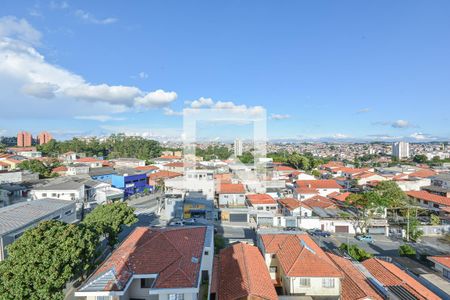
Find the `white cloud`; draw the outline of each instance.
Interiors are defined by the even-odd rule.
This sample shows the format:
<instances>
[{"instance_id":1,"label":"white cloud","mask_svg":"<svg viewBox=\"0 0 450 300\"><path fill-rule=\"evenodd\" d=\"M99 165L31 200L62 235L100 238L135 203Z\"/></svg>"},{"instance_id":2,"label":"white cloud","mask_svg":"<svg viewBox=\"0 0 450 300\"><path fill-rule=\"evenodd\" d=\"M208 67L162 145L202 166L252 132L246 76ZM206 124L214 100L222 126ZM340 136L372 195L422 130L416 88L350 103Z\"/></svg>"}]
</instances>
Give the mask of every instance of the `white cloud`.
<instances>
[{"instance_id":1,"label":"white cloud","mask_svg":"<svg viewBox=\"0 0 450 300\"><path fill-rule=\"evenodd\" d=\"M75 15L84 21L89 23L96 24L105 25L112 24L118 21L118 19L116 18L110 17L102 19L99 19L94 16L91 14L80 9L79 9L75 11Z\"/></svg>"},{"instance_id":2,"label":"white cloud","mask_svg":"<svg viewBox=\"0 0 450 300\"><path fill-rule=\"evenodd\" d=\"M59 88L57 85L46 82L32 82L24 85L22 87L21 91L25 94L39 98L41 98L50 99L55 97L55 93L58 88Z\"/></svg>"},{"instance_id":3,"label":"white cloud","mask_svg":"<svg viewBox=\"0 0 450 300\"><path fill-rule=\"evenodd\" d=\"M357 113L367 113L371 111L371 109L369 108L363 108L359 110L358 109Z\"/></svg>"},{"instance_id":4,"label":"white cloud","mask_svg":"<svg viewBox=\"0 0 450 300\"><path fill-rule=\"evenodd\" d=\"M80 120L89 120L102 122L111 121L121 121L126 119L124 118L118 117L114 117L107 115L85 115L83 116L76 116L73 118Z\"/></svg>"},{"instance_id":5,"label":"white cloud","mask_svg":"<svg viewBox=\"0 0 450 300\"><path fill-rule=\"evenodd\" d=\"M270 119L275 120L282 120L291 118L292 117L288 114L271 114Z\"/></svg>"},{"instance_id":6,"label":"white cloud","mask_svg":"<svg viewBox=\"0 0 450 300\"><path fill-rule=\"evenodd\" d=\"M207 107L211 107L214 105L214 101L210 98L208 98L200 97L199 99L192 101L186 101L186 104L190 104L191 108L198 108Z\"/></svg>"},{"instance_id":7,"label":"white cloud","mask_svg":"<svg viewBox=\"0 0 450 300\"><path fill-rule=\"evenodd\" d=\"M70 6L69 5L66 1L51 1L49 5L50 8L54 10L59 9L66 9Z\"/></svg>"},{"instance_id":8,"label":"white cloud","mask_svg":"<svg viewBox=\"0 0 450 300\"><path fill-rule=\"evenodd\" d=\"M173 109L166 107L164 109L164 114L168 116L182 116L183 114L183 112L182 111L178 112L173 110Z\"/></svg>"},{"instance_id":9,"label":"white cloud","mask_svg":"<svg viewBox=\"0 0 450 300\"><path fill-rule=\"evenodd\" d=\"M150 108L155 108L162 107L166 106L177 99L177 94L174 92L167 92L161 89L160 89L153 92L147 93L146 95L141 97L137 97L135 100L136 105L145 107Z\"/></svg>"},{"instance_id":10,"label":"white cloud","mask_svg":"<svg viewBox=\"0 0 450 300\"><path fill-rule=\"evenodd\" d=\"M336 139L346 139L352 137L350 136L345 134L339 133L337 133L332 136L332 137Z\"/></svg>"},{"instance_id":11,"label":"white cloud","mask_svg":"<svg viewBox=\"0 0 450 300\"><path fill-rule=\"evenodd\" d=\"M394 128L406 128L410 127L410 123L408 121L404 120L398 120L396 121L395 121L390 125Z\"/></svg>"},{"instance_id":12,"label":"white cloud","mask_svg":"<svg viewBox=\"0 0 450 300\"><path fill-rule=\"evenodd\" d=\"M142 72L139 73L138 76L140 79L147 79L149 76L147 73L142 71Z\"/></svg>"},{"instance_id":13,"label":"white cloud","mask_svg":"<svg viewBox=\"0 0 450 300\"><path fill-rule=\"evenodd\" d=\"M414 133L409 136L414 139L419 141L428 140L434 140L437 138L430 134L418 132Z\"/></svg>"},{"instance_id":14,"label":"white cloud","mask_svg":"<svg viewBox=\"0 0 450 300\"><path fill-rule=\"evenodd\" d=\"M35 29L24 19L19 19L13 16L6 16L1 18L0 19L0 38L7 38L26 42L32 45L36 45L40 44L40 40L42 36L40 32Z\"/></svg>"},{"instance_id":15,"label":"white cloud","mask_svg":"<svg viewBox=\"0 0 450 300\"><path fill-rule=\"evenodd\" d=\"M159 90L147 93L134 86L110 85L104 83L96 85L88 82L82 77L63 68L49 63L33 46L40 43L41 34L37 31L25 20L19 20L14 17L2 17L0 21L0 77L6 78L14 83L14 85L3 84L11 90L15 84L20 86L19 90L24 95L47 99L56 98L60 100L80 100L99 103L105 103L113 106L126 107L140 106L147 108L163 107L174 101L177 96L175 92Z\"/></svg>"}]
</instances>

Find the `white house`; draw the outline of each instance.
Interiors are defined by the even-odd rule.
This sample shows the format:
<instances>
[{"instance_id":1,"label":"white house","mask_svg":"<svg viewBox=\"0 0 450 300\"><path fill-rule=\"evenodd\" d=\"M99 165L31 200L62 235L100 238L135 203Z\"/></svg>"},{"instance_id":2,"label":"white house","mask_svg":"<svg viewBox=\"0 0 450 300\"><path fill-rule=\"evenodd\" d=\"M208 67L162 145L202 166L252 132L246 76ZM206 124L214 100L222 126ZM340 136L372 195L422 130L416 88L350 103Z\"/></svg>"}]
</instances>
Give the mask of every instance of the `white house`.
<instances>
[{"instance_id":1,"label":"white house","mask_svg":"<svg viewBox=\"0 0 450 300\"><path fill-rule=\"evenodd\" d=\"M324 197L332 193L339 192L342 187L334 180L297 180L295 184L297 188L301 188L314 189L318 191L319 195L324 196Z\"/></svg>"},{"instance_id":2,"label":"white house","mask_svg":"<svg viewBox=\"0 0 450 300\"><path fill-rule=\"evenodd\" d=\"M283 215L288 216L310 217L312 216L312 209L304 203L294 198L285 198L283 199L279 199L278 202L280 206Z\"/></svg>"},{"instance_id":3,"label":"white house","mask_svg":"<svg viewBox=\"0 0 450 300\"><path fill-rule=\"evenodd\" d=\"M218 188L217 192L219 196L219 207L245 207L246 205L245 189L243 184L221 183Z\"/></svg>"},{"instance_id":4,"label":"white house","mask_svg":"<svg viewBox=\"0 0 450 300\"><path fill-rule=\"evenodd\" d=\"M145 166L145 160L142 160L134 158L119 158L111 160L114 164L115 167L120 168L133 168L143 166Z\"/></svg>"},{"instance_id":5,"label":"white house","mask_svg":"<svg viewBox=\"0 0 450 300\"><path fill-rule=\"evenodd\" d=\"M89 174L89 169L90 171L89 165L78 163L80 164L69 164L67 167L66 175L78 175Z\"/></svg>"},{"instance_id":6,"label":"white house","mask_svg":"<svg viewBox=\"0 0 450 300\"><path fill-rule=\"evenodd\" d=\"M263 211L276 213L277 211L277 203L270 195L266 194L250 194L252 195L247 195L247 202L248 206L252 207L257 210L259 211Z\"/></svg>"},{"instance_id":7,"label":"white house","mask_svg":"<svg viewBox=\"0 0 450 300\"><path fill-rule=\"evenodd\" d=\"M151 300L155 299L174 300L194 300L200 297L201 288L206 288L206 294L208 294L213 265L214 250L213 227L193 226L191 227L173 227L156 229L145 227L137 227L126 239L98 268L75 293L75 297L84 297L88 300L123 300L140 299Z\"/></svg>"},{"instance_id":8,"label":"white house","mask_svg":"<svg viewBox=\"0 0 450 300\"><path fill-rule=\"evenodd\" d=\"M214 199L215 189L214 172L210 170L197 169L199 170L187 170L184 176L180 176L172 178L167 179L164 181L165 185L165 192L169 194L183 194L190 191L200 192L207 196L207 199L212 200Z\"/></svg>"}]
</instances>

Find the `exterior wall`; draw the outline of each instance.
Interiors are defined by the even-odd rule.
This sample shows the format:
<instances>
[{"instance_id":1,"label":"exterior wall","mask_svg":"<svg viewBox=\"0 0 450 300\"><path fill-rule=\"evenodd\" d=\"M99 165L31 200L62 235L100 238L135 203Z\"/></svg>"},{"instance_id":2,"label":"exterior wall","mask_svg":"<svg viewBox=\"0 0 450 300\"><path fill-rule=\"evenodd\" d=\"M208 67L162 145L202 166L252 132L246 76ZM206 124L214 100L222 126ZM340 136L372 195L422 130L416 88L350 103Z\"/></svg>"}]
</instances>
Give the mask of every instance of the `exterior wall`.
<instances>
[{"instance_id":1,"label":"exterior wall","mask_svg":"<svg viewBox=\"0 0 450 300\"><path fill-rule=\"evenodd\" d=\"M276 213L277 209L277 204L256 204L258 205L253 205L253 206L257 211L261 211L270 212Z\"/></svg>"},{"instance_id":2,"label":"exterior wall","mask_svg":"<svg viewBox=\"0 0 450 300\"><path fill-rule=\"evenodd\" d=\"M431 180L426 178L425 179L415 180L395 181L402 191L420 191L422 187L431 185Z\"/></svg>"},{"instance_id":3,"label":"exterior wall","mask_svg":"<svg viewBox=\"0 0 450 300\"><path fill-rule=\"evenodd\" d=\"M14 183L21 182L22 180L22 174L19 170L18 172L10 172L0 173L0 183Z\"/></svg>"},{"instance_id":4,"label":"exterior wall","mask_svg":"<svg viewBox=\"0 0 450 300\"><path fill-rule=\"evenodd\" d=\"M310 287L304 287L300 286L300 277L293 277L289 279L289 294L305 294L309 296L339 296L341 291L340 280L339 278L334 278L334 288L327 288L323 287L322 283L323 277L310 277Z\"/></svg>"},{"instance_id":5,"label":"exterior wall","mask_svg":"<svg viewBox=\"0 0 450 300\"><path fill-rule=\"evenodd\" d=\"M319 195L322 196L326 197L328 195L336 192L339 193L340 191L340 189L336 189L332 188L333 189L318 189Z\"/></svg>"},{"instance_id":6,"label":"exterior wall","mask_svg":"<svg viewBox=\"0 0 450 300\"><path fill-rule=\"evenodd\" d=\"M82 185L79 189L75 190L31 190L32 200L47 198L53 198L62 200L75 201L83 201L84 199L84 186Z\"/></svg>"},{"instance_id":7,"label":"exterior wall","mask_svg":"<svg viewBox=\"0 0 450 300\"><path fill-rule=\"evenodd\" d=\"M212 172L187 171L184 177L177 177L165 180L165 187L167 193L171 193L175 192L179 193L181 192L196 191L202 192L209 200L213 200L215 193L215 184L213 174Z\"/></svg>"},{"instance_id":8,"label":"exterior wall","mask_svg":"<svg viewBox=\"0 0 450 300\"><path fill-rule=\"evenodd\" d=\"M295 199L302 201L309 199L317 195L318 194L300 194L294 191L294 194L293 195Z\"/></svg>"},{"instance_id":9,"label":"exterior wall","mask_svg":"<svg viewBox=\"0 0 450 300\"><path fill-rule=\"evenodd\" d=\"M42 157L42 153L38 151L20 151L22 152L18 152L17 154L28 158L38 158Z\"/></svg>"},{"instance_id":10,"label":"exterior wall","mask_svg":"<svg viewBox=\"0 0 450 300\"><path fill-rule=\"evenodd\" d=\"M310 175L305 173L301 173L297 175L297 180L315 180L316 178L312 175Z\"/></svg>"},{"instance_id":11,"label":"exterior wall","mask_svg":"<svg viewBox=\"0 0 450 300\"><path fill-rule=\"evenodd\" d=\"M107 174L103 175L92 176L90 177L94 180L102 181L103 182L110 183L111 185L112 181L112 175L114 174Z\"/></svg>"},{"instance_id":12,"label":"exterior wall","mask_svg":"<svg viewBox=\"0 0 450 300\"><path fill-rule=\"evenodd\" d=\"M382 176L377 175L373 175L373 176L368 177L357 180L357 184L360 185L366 185L368 182L373 181L385 181L388 179Z\"/></svg>"},{"instance_id":13,"label":"exterior wall","mask_svg":"<svg viewBox=\"0 0 450 300\"><path fill-rule=\"evenodd\" d=\"M321 227L319 218L300 218L299 221L298 227L305 229L320 229Z\"/></svg>"},{"instance_id":14,"label":"exterior wall","mask_svg":"<svg viewBox=\"0 0 450 300\"><path fill-rule=\"evenodd\" d=\"M89 172L89 167L87 166L69 166L67 171L66 174L69 175L75 175L88 174Z\"/></svg>"},{"instance_id":15,"label":"exterior wall","mask_svg":"<svg viewBox=\"0 0 450 300\"><path fill-rule=\"evenodd\" d=\"M219 206L245 206L246 201L245 194L219 194Z\"/></svg>"},{"instance_id":16,"label":"exterior wall","mask_svg":"<svg viewBox=\"0 0 450 300\"><path fill-rule=\"evenodd\" d=\"M113 160L114 164L115 162L115 167L133 168L141 166L145 166L145 161L143 160Z\"/></svg>"}]
</instances>

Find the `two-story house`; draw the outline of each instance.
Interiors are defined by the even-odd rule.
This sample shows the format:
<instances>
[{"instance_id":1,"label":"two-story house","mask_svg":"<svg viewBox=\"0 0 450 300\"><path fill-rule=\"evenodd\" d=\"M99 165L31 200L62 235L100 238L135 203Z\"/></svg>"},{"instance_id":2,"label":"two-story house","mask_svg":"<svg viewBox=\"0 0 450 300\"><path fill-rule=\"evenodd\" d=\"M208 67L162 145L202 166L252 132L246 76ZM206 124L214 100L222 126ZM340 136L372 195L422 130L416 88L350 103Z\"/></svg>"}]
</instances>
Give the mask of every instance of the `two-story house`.
<instances>
[{"instance_id":1,"label":"two-story house","mask_svg":"<svg viewBox=\"0 0 450 300\"><path fill-rule=\"evenodd\" d=\"M218 201L219 207L245 207L246 205L245 188L243 184L223 183L218 185L217 193L218 195Z\"/></svg>"},{"instance_id":2,"label":"two-story house","mask_svg":"<svg viewBox=\"0 0 450 300\"><path fill-rule=\"evenodd\" d=\"M292 234L284 233L282 234L262 234L258 235L257 244L263 255L271 277L279 291L284 295L289 296L300 296L321 297L328 299L339 299L342 290L341 283L342 274L325 253L307 234Z\"/></svg>"},{"instance_id":3,"label":"two-story house","mask_svg":"<svg viewBox=\"0 0 450 300\"><path fill-rule=\"evenodd\" d=\"M255 209L259 211L263 211L276 213L277 211L277 203L270 195L266 194L251 194L246 196L247 198L247 203L249 207L253 207Z\"/></svg>"},{"instance_id":4,"label":"two-story house","mask_svg":"<svg viewBox=\"0 0 450 300\"><path fill-rule=\"evenodd\" d=\"M173 227L156 229L145 227L137 227L122 243L97 269L75 293L75 297L83 297L88 300L129 300L133 299L152 300L190 300L199 299L200 295L209 295L209 284L212 274L214 250L213 227L192 227Z\"/></svg>"},{"instance_id":5,"label":"two-story house","mask_svg":"<svg viewBox=\"0 0 450 300\"><path fill-rule=\"evenodd\" d=\"M297 189L298 188L302 188L313 189L317 190L318 194L325 197L330 194L332 193L339 192L342 188L342 186L338 184L335 180L328 179L324 179L322 180L297 180L295 184Z\"/></svg>"}]
</instances>

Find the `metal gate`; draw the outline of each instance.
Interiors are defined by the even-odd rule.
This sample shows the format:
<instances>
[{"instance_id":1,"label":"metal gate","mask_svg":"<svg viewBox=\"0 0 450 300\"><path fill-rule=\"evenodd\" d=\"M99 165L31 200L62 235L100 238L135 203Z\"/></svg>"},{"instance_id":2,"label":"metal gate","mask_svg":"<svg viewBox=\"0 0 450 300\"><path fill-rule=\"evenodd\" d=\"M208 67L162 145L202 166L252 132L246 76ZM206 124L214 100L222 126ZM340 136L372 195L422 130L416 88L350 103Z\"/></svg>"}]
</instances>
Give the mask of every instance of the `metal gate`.
<instances>
[{"instance_id":1,"label":"metal gate","mask_svg":"<svg viewBox=\"0 0 450 300\"><path fill-rule=\"evenodd\" d=\"M335 232L338 233L349 233L349 227L348 225L346 226L335 226Z\"/></svg>"},{"instance_id":2,"label":"metal gate","mask_svg":"<svg viewBox=\"0 0 450 300\"><path fill-rule=\"evenodd\" d=\"M234 213L230 213L229 217L229 221L232 222L247 222L247 214L240 214Z\"/></svg>"}]
</instances>

